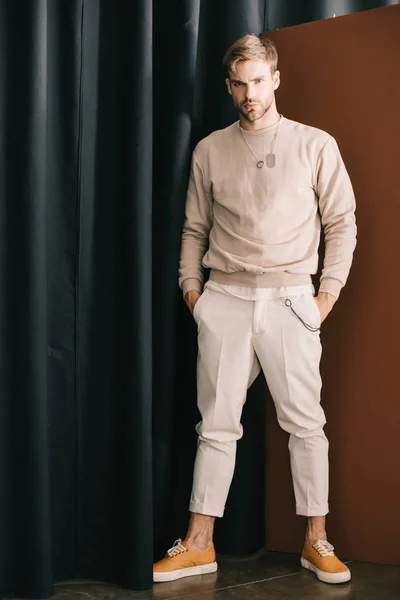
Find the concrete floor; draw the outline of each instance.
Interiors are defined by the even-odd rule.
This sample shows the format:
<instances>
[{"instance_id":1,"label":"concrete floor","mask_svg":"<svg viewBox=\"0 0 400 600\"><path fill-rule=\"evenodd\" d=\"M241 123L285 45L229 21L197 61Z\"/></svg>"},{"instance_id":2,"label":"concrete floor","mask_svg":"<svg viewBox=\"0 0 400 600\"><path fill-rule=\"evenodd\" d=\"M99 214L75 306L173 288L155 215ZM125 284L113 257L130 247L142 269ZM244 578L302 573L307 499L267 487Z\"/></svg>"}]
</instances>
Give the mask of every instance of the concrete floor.
<instances>
[{"instance_id":1,"label":"concrete floor","mask_svg":"<svg viewBox=\"0 0 400 600\"><path fill-rule=\"evenodd\" d=\"M400 567L351 562L347 563L352 572L352 579L349 583L337 585L329 585L319 582L313 574L299 567L299 555L269 552L257 558L242 560L218 557L219 569L218 573L188 578L169 583L155 584L152 590L140 591L131 591L103 583L75 581L57 584L53 600L149 600L153 599L166 600L317 600L343 599L356 600L400 600Z\"/></svg>"}]
</instances>

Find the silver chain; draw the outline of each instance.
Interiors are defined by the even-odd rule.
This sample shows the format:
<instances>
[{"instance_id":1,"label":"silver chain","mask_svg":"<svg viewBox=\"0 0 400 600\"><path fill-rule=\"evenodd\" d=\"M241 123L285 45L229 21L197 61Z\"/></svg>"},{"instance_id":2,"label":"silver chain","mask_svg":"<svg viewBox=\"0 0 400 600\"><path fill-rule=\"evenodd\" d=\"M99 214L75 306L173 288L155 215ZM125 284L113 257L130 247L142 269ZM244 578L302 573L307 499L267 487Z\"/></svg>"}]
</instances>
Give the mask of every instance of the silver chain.
<instances>
[{"instance_id":1,"label":"silver chain","mask_svg":"<svg viewBox=\"0 0 400 600\"><path fill-rule=\"evenodd\" d=\"M264 166L264 161L258 158L250 146L245 137L239 122L238 124L240 133L242 138L249 150L253 155L257 161L257 167L262 168L260 167ZM275 158L273 154L275 143L282 118L282 116L280 113L280 117L272 143L270 152L267 156L267 166L269 166L268 163L268 158L269 156L273 157L273 163L271 166L275 166Z\"/></svg>"}]
</instances>

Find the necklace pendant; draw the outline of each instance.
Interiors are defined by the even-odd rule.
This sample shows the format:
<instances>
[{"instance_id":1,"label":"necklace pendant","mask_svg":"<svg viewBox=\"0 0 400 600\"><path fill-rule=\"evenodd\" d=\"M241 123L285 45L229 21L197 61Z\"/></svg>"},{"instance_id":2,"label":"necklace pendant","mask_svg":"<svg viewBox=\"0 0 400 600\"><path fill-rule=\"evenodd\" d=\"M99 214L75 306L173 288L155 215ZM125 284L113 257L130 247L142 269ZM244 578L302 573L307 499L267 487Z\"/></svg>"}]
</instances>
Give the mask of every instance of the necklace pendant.
<instances>
[{"instance_id":1,"label":"necklace pendant","mask_svg":"<svg viewBox=\"0 0 400 600\"><path fill-rule=\"evenodd\" d=\"M264 165L264 161L261 161L261 160L257 162L257 166L258 168L262 168Z\"/></svg>"},{"instance_id":2,"label":"necklace pendant","mask_svg":"<svg viewBox=\"0 0 400 600\"><path fill-rule=\"evenodd\" d=\"M275 167L275 154L271 153L269 154L268 154L266 158L267 160L267 166L268 168L272 168Z\"/></svg>"}]
</instances>

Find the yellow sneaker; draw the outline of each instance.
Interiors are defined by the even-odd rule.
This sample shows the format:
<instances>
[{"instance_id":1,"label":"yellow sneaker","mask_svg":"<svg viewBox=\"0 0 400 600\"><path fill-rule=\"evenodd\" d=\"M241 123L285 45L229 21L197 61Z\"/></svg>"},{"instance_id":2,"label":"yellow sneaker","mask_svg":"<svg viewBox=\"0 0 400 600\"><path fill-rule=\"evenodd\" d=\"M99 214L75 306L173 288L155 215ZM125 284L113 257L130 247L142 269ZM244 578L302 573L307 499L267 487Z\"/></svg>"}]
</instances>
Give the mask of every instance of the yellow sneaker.
<instances>
[{"instance_id":1,"label":"yellow sneaker","mask_svg":"<svg viewBox=\"0 0 400 600\"><path fill-rule=\"evenodd\" d=\"M165 557L153 565L153 582L160 582L173 581L185 577L210 573L217 571L216 555L213 543L205 550L201 552L191 550L186 542L178 539L168 551Z\"/></svg>"},{"instance_id":2,"label":"yellow sneaker","mask_svg":"<svg viewBox=\"0 0 400 600\"><path fill-rule=\"evenodd\" d=\"M301 566L312 571L317 575L318 579L326 583L336 584L346 582L351 579L351 573L347 566L338 559L334 552L334 547L328 541L322 540L317 540L311 545L304 545L301 560Z\"/></svg>"}]
</instances>

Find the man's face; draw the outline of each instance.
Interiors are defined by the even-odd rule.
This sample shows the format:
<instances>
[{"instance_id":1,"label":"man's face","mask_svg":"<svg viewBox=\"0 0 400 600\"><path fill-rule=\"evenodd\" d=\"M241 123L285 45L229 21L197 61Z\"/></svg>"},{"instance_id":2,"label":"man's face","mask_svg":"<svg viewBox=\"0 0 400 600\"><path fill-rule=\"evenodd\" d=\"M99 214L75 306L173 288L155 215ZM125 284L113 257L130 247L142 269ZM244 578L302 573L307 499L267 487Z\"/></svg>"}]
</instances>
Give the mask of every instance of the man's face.
<instances>
[{"instance_id":1,"label":"man's face","mask_svg":"<svg viewBox=\"0 0 400 600\"><path fill-rule=\"evenodd\" d=\"M249 60L236 63L236 71L230 73L230 77L226 79L228 90L232 97L234 106L238 109L245 119L251 122L262 118L274 102L274 92L279 87L280 79L279 71L276 71L272 76L269 62L263 61L256 61Z\"/></svg>"}]
</instances>

